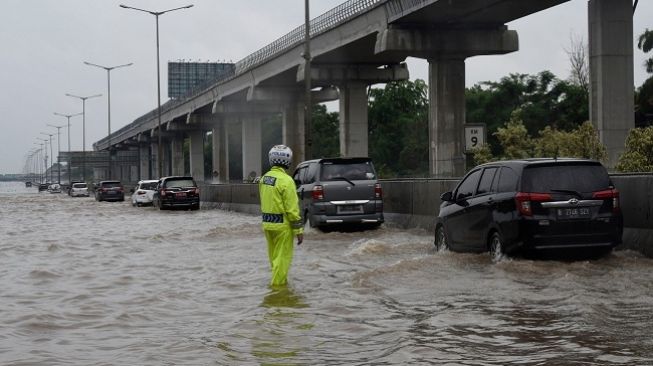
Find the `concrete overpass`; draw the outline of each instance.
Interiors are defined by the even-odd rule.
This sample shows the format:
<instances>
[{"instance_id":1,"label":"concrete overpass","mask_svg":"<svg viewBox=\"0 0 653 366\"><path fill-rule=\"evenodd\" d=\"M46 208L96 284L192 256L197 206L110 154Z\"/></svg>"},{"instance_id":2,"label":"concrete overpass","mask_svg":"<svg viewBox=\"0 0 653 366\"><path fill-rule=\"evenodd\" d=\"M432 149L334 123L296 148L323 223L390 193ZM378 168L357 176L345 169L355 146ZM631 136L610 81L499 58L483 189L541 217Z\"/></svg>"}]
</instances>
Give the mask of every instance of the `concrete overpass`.
<instances>
[{"instance_id":1,"label":"concrete overpass","mask_svg":"<svg viewBox=\"0 0 653 366\"><path fill-rule=\"evenodd\" d=\"M569 0L351 0L312 20L311 25L311 78L314 103L340 100L340 152L342 156L366 156L368 152L367 133L367 87L372 84L407 79L409 75L404 61L408 56L427 59L429 63L429 100L430 174L434 177L456 177L464 174L463 127L465 120L465 59L474 56L515 52L519 49L517 32L507 28L506 23ZM228 175L229 152L227 140L231 129L242 129L242 176L261 175L261 120L272 114L282 114L284 143L292 147L299 162L305 157L303 25L236 63L234 73L209 82L183 98L168 101L162 107L162 138L164 142L164 157L157 157L157 110L151 111L111 135L112 150L138 150L140 158L138 173L140 179L171 174L184 174L183 139L187 136L190 141L190 172L198 180L204 180L203 141L207 131L213 131L213 169L223 182ZM591 119L600 130L602 141L607 145L611 165L622 149L628 130L634 126L632 107L633 80L632 29L632 0L588 0L590 46L591 92ZM95 150L107 150L109 138L94 143ZM164 172L156 172L159 158L164 160Z\"/></svg>"}]
</instances>

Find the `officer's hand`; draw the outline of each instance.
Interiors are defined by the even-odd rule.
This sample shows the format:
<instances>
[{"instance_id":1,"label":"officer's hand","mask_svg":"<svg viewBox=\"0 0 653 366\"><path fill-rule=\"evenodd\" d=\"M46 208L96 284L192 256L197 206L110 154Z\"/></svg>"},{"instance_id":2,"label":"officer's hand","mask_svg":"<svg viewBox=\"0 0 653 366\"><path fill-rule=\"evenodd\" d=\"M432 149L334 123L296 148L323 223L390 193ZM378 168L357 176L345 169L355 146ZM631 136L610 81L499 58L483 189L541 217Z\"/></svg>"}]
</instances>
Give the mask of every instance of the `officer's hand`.
<instances>
[{"instance_id":1,"label":"officer's hand","mask_svg":"<svg viewBox=\"0 0 653 366\"><path fill-rule=\"evenodd\" d=\"M297 234L297 238L298 240L297 245L301 245L303 242L303 234Z\"/></svg>"}]
</instances>

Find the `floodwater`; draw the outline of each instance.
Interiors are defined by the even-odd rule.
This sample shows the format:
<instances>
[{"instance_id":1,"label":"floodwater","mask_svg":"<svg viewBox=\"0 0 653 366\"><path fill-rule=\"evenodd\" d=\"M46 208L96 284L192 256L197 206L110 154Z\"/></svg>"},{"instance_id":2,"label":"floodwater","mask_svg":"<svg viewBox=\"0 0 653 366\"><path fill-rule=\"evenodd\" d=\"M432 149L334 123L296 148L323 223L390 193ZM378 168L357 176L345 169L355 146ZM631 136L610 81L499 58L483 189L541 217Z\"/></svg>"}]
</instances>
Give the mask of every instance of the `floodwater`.
<instances>
[{"instance_id":1,"label":"floodwater","mask_svg":"<svg viewBox=\"0 0 653 366\"><path fill-rule=\"evenodd\" d=\"M269 276L265 244L257 216L213 210L161 212L151 208L136 208L127 203L96 202L91 198L71 198L64 194L38 193L20 183L0 183L0 365L653 365L653 261L633 252L616 252L601 260L572 262L540 261L508 258L494 264L488 256L434 251L431 233L383 227L375 231L347 233L307 231L304 244L296 249L288 289L272 289L267 286Z\"/></svg>"}]
</instances>

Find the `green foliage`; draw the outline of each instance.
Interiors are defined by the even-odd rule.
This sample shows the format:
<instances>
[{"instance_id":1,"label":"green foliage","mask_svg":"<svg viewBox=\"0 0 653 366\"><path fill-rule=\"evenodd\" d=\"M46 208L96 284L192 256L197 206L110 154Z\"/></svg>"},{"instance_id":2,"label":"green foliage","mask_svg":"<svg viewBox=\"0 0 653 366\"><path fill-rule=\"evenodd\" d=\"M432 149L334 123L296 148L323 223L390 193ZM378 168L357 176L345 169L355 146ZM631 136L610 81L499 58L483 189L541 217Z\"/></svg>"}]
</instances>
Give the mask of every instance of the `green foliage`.
<instances>
[{"instance_id":1,"label":"green foliage","mask_svg":"<svg viewBox=\"0 0 653 366\"><path fill-rule=\"evenodd\" d=\"M428 96L426 83L422 80L406 81L387 83L384 89L371 89L369 93L369 107L368 111L369 131L369 155L374 161L380 175L384 177L403 176L422 176L428 174Z\"/></svg>"},{"instance_id":2,"label":"green foliage","mask_svg":"<svg viewBox=\"0 0 653 366\"><path fill-rule=\"evenodd\" d=\"M312 156L317 158L330 157L335 157L339 156L339 114L336 112L327 112L327 109L325 105L314 105L312 113L313 135Z\"/></svg>"},{"instance_id":3,"label":"green foliage","mask_svg":"<svg viewBox=\"0 0 653 366\"><path fill-rule=\"evenodd\" d=\"M653 50L653 31L647 29L639 36L638 43L638 48L642 50L645 54ZM645 61L644 67L645 66L648 73L653 73L653 56Z\"/></svg>"},{"instance_id":4,"label":"green foliage","mask_svg":"<svg viewBox=\"0 0 653 366\"><path fill-rule=\"evenodd\" d=\"M526 128L520 118L521 110L516 110L512 115L510 120L506 123L504 127L501 127L493 134L498 140L503 150L502 159L520 159L532 156L533 142Z\"/></svg>"},{"instance_id":5,"label":"green foliage","mask_svg":"<svg viewBox=\"0 0 653 366\"><path fill-rule=\"evenodd\" d=\"M625 152L620 157L616 169L623 172L653 172L653 125L646 128L636 128L631 130L626 140Z\"/></svg>"},{"instance_id":6,"label":"green foliage","mask_svg":"<svg viewBox=\"0 0 653 366\"><path fill-rule=\"evenodd\" d=\"M607 153L605 147L601 144L597 132L590 122L585 122L575 130L569 131L560 130L547 126L539 132L536 138L531 137L520 118L520 111L516 110L510 121L506 123L504 127L500 127L495 134L500 143L500 153L494 156L487 146L475 149L472 154L475 165L496 160L547 157L569 157L605 160Z\"/></svg>"},{"instance_id":7,"label":"green foliage","mask_svg":"<svg viewBox=\"0 0 653 366\"><path fill-rule=\"evenodd\" d=\"M511 119L514 111L520 110L519 117L529 133L533 135L548 126L567 131L572 130L589 119L588 92L580 85L557 79L550 71L544 71L536 75L512 74L503 78L498 82L484 82L467 89L466 94L467 122L472 123L486 123L488 130L489 142L494 153L498 153L500 149L500 142L494 133L507 121Z\"/></svg>"}]
</instances>

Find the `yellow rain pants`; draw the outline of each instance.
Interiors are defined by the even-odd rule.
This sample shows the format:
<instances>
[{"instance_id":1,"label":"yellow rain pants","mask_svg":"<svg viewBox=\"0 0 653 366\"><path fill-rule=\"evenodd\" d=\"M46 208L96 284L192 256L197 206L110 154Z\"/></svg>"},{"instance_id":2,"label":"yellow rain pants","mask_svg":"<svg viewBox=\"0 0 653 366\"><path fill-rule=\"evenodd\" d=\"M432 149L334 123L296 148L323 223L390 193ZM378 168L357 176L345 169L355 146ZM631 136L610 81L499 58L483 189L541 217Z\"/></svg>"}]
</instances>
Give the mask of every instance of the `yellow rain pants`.
<instances>
[{"instance_id":1,"label":"yellow rain pants","mask_svg":"<svg viewBox=\"0 0 653 366\"><path fill-rule=\"evenodd\" d=\"M287 277L291 264L294 250L293 233L289 230L278 231L264 230L265 235L268 247L268 254L272 275L270 283L272 286L287 285Z\"/></svg>"}]
</instances>

